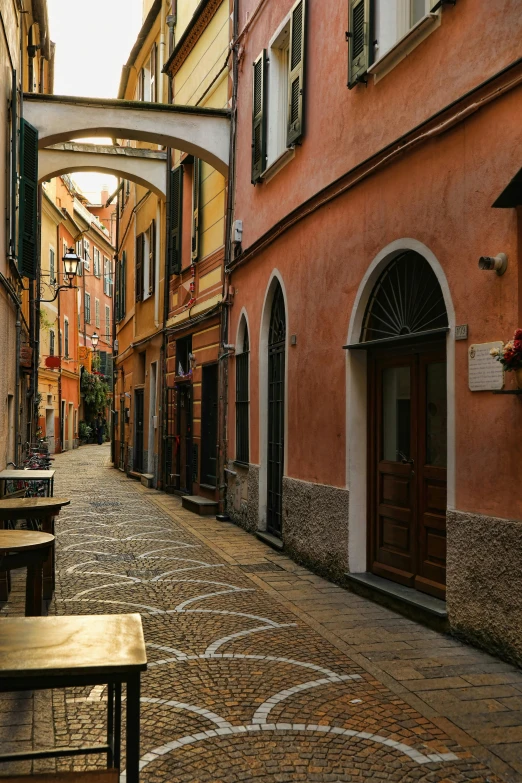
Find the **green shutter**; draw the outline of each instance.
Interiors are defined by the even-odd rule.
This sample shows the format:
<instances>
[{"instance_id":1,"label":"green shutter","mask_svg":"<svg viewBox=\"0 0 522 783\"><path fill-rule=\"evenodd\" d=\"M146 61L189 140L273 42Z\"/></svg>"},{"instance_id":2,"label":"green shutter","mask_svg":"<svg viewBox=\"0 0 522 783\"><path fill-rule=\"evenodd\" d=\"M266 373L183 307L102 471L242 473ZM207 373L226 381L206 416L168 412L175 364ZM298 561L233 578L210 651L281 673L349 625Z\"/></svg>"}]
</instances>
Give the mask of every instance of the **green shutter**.
<instances>
[{"instance_id":1,"label":"green shutter","mask_svg":"<svg viewBox=\"0 0 522 783\"><path fill-rule=\"evenodd\" d=\"M201 164L199 158L194 158L193 171L193 211L192 232L191 261L197 261L199 254L199 212L200 192L201 170Z\"/></svg>"},{"instance_id":2,"label":"green shutter","mask_svg":"<svg viewBox=\"0 0 522 783\"><path fill-rule=\"evenodd\" d=\"M115 263L115 279L114 298L115 318L117 322L120 320L120 294L121 262L118 258Z\"/></svg>"},{"instance_id":3,"label":"green shutter","mask_svg":"<svg viewBox=\"0 0 522 783\"><path fill-rule=\"evenodd\" d=\"M135 296L136 302L143 301L144 283L144 234L142 233L136 237L135 260Z\"/></svg>"},{"instance_id":4,"label":"green shutter","mask_svg":"<svg viewBox=\"0 0 522 783\"><path fill-rule=\"evenodd\" d=\"M349 0L349 30L348 35L349 51L348 85L350 89L360 82L366 82L366 74L370 63L371 0Z\"/></svg>"},{"instance_id":5,"label":"green shutter","mask_svg":"<svg viewBox=\"0 0 522 783\"><path fill-rule=\"evenodd\" d=\"M266 167L266 112L265 108L266 100L266 49L262 53L253 64L253 98L252 121L252 163L251 180L253 184L257 183L261 178L262 173Z\"/></svg>"},{"instance_id":6,"label":"green shutter","mask_svg":"<svg viewBox=\"0 0 522 783\"><path fill-rule=\"evenodd\" d=\"M126 251L124 250L122 253L121 271L120 282L121 286L120 301L120 319L124 318L126 313L126 283L127 261Z\"/></svg>"},{"instance_id":7,"label":"green shutter","mask_svg":"<svg viewBox=\"0 0 522 783\"><path fill-rule=\"evenodd\" d=\"M31 279L35 279L37 272L38 246L37 197L38 187L38 130L22 118L21 123L20 154L20 196L18 261L20 274Z\"/></svg>"},{"instance_id":8,"label":"green shutter","mask_svg":"<svg viewBox=\"0 0 522 783\"><path fill-rule=\"evenodd\" d=\"M288 101L287 138L287 148L301 141L304 131L304 90L306 27L306 0L300 0L294 6L291 13L290 43L289 56Z\"/></svg>"},{"instance_id":9,"label":"green shutter","mask_svg":"<svg viewBox=\"0 0 522 783\"><path fill-rule=\"evenodd\" d=\"M172 275L181 273L181 245L182 223L183 178L183 166L179 166L171 171L169 194L170 198L169 211L169 273Z\"/></svg>"},{"instance_id":10,"label":"green shutter","mask_svg":"<svg viewBox=\"0 0 522 783\"><path fill-rule=\"evenodd\" d=\"M149 228L149 268L148 291L149 295L154 294L155 280L155 274L156 242L156 221L153 219Z\"/></svg>"},{"instance_id":11,"label":"green shutter","mask_svg":"<svg viewBox=\"0 0 522 783\"><path fill-rule=\"evenodd\" d=\"M100 361L99 370L103 375L107 375L107 352L105 351L99 351L99 359Z\"/></svg>"}]
</instances>

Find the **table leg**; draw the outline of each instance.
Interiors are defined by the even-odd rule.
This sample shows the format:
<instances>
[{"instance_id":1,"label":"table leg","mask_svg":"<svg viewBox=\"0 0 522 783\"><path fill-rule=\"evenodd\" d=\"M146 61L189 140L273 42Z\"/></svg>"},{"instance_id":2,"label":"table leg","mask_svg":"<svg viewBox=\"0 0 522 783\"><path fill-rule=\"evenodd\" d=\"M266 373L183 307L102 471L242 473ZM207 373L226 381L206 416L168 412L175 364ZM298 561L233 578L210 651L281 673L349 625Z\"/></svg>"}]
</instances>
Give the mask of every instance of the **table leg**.
<instances>
[{"instance_id":1,"label":"table leg","mask_svg":"<svg viewBox=\"0 0 522 783\"><path fill-rule=\"evenodd\" d=\"M139 766L140 754L139 750L140 728L140 674L137 674L127 681L127 714L126 737L126 779L127 783L139 783Z\"/></svg>"},{"instance_id":2,"label":"table leg","mask_svg":"<svg viewBox=\"0 0 522 783\"><path fill-rule=\"evenodd\" d=\"M109 746L109 750L107 753L107 769L113 768L114 764L114 683L109 682L107 686L107 745Z\"/></svg>"},{"instance_id":3,"label":"table leg","mask_svg":"<svg viewBox=\"0 0 522 783\"><path fill-rule=\"evenodd\" d=\"M55 586L55 546L53 545L50 549L49 554L44 563L43 570L43 598L46 600L51 600L52 598ZM42 531L49 534L54 535L54 516L49 516L42 519Z\"/></svg>"},{"instance_id":4,"label":"table leg","mask_svg":"<svg viewBox=\"0 0 522 783\"><path fill-rule=\"evenodd\" d=\"M114 683L115 693L115 714L114 737L114 766L116 769L120 769L121 763L121 688L121 683Z\"/></svg>"},{"instance_id":5,"label":"table leg","mask_svg":"<svg viewBox=\"0 0 522 783\"><path fill-rule=\"evenodd\" d=\"M42 616L42 587L43 581L42 576L42 569L43 563L41 561L27 565L26 595L25 616Z\"/></svg>"},{"instance_id":6,"label":"table leg","mask_svg":"<svg viewBox=\"0 0 522 783\"><path fill-rule=\"evenodd\" d=\"M7 601L9 596L10 586L9 572L1 570L0 573L0 601ZM0 520L0 530L5 529L6 523ZM4 482L0 481L0 486L2 486Z\"/></svg>"}]
</instances>

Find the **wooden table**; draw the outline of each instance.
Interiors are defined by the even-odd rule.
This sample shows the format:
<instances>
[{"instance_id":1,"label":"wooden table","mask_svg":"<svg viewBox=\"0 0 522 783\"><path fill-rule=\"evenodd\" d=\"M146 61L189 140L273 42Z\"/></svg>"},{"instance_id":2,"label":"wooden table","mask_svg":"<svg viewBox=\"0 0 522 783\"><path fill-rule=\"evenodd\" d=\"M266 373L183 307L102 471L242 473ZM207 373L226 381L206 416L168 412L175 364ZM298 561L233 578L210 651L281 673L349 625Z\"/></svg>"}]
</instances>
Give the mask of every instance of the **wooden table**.
<instances>
[{"instance_id":1,"label":"wooden table","mask_svg":"<svg viewBox=\"0 0 522 783\"><path fill-rule=\"evenodd\" d=\"M108 685L107 744L75 748L63 747L23 752L0 754L0 761L23 760L91 754L106 754L108 768L120 768L121 727L121 685L126 682L126 783L139 783L140 701L140 675L148 667L140 614L121 615L67 616L36 618L0 618L0 692L102 685Z\"/></svg>"},{"instance_id":2,"label":"wooden table","mask_svg":"<svg viewBox=\"0 0 522 783\"><path fill-rule=\"evenodd\" d=\"M27 617L40 616L42 612L42 592L43 580L42 575L44 562L51 554L55 539L53 535L41 532L13 530L0 530L0 570L11 570L22 567L27 567L25 613Z\"/></svg>"},{"instance_id":3,"label":"wooden table","mask_svg":"<svg viewBox=\"0 0 522 783\"><path fill-rule=\"evenodd\" d=\"M15 481L43 481L47 482L47 496L52 497L54 489L54 477L55 469L43 470L5 469L0 472L0 497L4 497L5 493L5 482L10 480Z\"/></svg>"},{"instance_id":4,"label":"wooden table","mask_svg":"<svg viewBox=\"0 0 522 783\"><path fill-rule=\"evenodd\" d=\"M37 519L42 521L42 531L54 536L55 517L59 514L62 507L70 504L70 500L63 498L12 498L0 498L0 529L4 528L7 521L23 519ZM53 546L50 555L43 568L43 596L44 600L50 600L54 592L55 582L55 549ZM0 571L0 600L4 601L8 600L9 582L5 572Z\"/></svg>"}]
</instances>

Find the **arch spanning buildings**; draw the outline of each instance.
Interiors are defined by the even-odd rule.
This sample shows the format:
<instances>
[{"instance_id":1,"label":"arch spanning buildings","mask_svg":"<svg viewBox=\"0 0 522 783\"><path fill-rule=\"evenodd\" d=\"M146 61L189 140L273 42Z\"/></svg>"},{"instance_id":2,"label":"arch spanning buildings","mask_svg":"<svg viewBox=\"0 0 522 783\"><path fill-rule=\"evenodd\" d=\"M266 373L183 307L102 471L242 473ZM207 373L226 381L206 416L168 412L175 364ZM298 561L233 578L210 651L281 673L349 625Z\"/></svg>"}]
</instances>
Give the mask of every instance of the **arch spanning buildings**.
<instances>
[{"instance_id":1,"label":"arch spanning buildings","mask_svg":"<svg viewBox=\"0 0 522 783\"><path fill-rule=\"evenodd\" d=\"M228 171L230 122L228 110L203 108L188 106L173 106L165 104L136 101L90 99L73 97L27 93L24 97L24 117L38 132L39 149L78 138L91 137L107 137L150 142L186 152L208 162L221 173L225 175Z\"/></svg>"}]
</instances>

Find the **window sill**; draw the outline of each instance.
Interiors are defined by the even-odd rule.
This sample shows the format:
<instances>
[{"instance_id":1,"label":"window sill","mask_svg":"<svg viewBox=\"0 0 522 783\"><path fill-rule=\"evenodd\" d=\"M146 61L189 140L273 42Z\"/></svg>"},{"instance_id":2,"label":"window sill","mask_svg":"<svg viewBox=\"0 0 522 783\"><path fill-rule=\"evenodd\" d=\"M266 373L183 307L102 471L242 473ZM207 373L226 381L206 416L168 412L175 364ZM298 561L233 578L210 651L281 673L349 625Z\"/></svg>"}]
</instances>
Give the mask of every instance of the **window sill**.
<instances>
[{"instance_id":1,"label":"window sill","mask_svg":"<svg viewBox=\"0 0 522 783\"><path fill-rule=\"evenodd\" d=\"M368 74L374 75L376 82L388 74L392 69L415 49L424 39L440 26L441 22L441 16L440 12L432 12L427 14L422 18L379 59L368 68Z\"/></svg>"},{"instance_id":2,"label":"window sill","mask_svg":"<svg viewBox=\"0 0 522 783\"><path fill-rule=\"evenodd\" d=\"M287 149L277 158L270 165L262 174L262 181L267 184L283 167L295 157L295 146Z\"/></svg>"}]
</instances>

